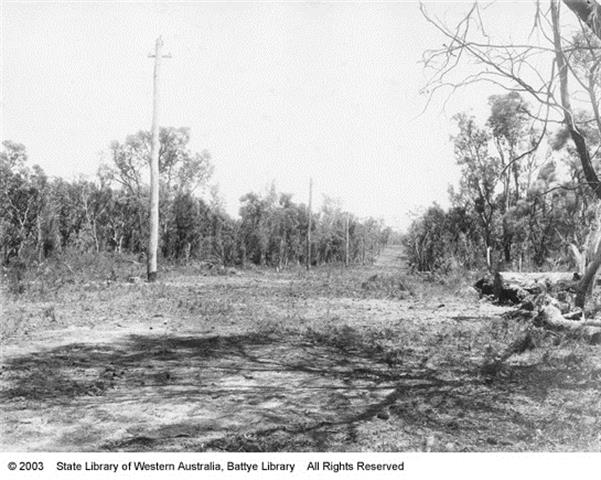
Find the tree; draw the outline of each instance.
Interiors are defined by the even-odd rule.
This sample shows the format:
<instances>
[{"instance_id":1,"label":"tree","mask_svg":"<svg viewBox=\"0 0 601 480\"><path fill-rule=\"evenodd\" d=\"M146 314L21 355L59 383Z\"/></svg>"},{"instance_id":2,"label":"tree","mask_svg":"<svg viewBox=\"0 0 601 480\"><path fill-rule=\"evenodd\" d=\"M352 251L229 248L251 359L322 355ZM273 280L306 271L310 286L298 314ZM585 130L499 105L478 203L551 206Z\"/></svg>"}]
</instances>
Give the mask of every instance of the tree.
<instances>
[{"instance_id":1,"label":"tree","mask_svg":"<svg viewBox=\"0 0 601 480\"><path fill-rule=\"evenodd\" d=\"M242 257L243 265L247 258L256 264L265 265L267 261L267 249L269 242L269 230L268 226L269 206L269 200L253 192L251 192L240 198L241 205L240 209L242 242Z\"/></svg>"},{"instance_id":2,"label":"tree","mask_svg":"<svg viewBox=\"0 0 601 480\"><path fill-rule=\"evenodd\" d=\"M21 259L33 256L39 261L43 260L44 255L43 246L43 218L47 204L48 188L48 179L44 172L39 166L35 165L31 168L26 165L27 155L25 147L21 144L10 141L3 141L3 150L0 154L0 240L2 244L3 259L6 264L12 256Z\"/></svg>"},{"instance_id":3,"label":"tree","mask_svg":"<svg viewBox=\"0 0 601 480\"><path fill-rule=\"evenodd\" d=\"M455 147L455 156L457 164L461 167L461 176L458 191L451 190L451 198L454 205L467 207L477 219L484 239L483 247L487 257L497 249L502 249L503 261L507 264L511 263L514 253L519 253L519 261L522 261L523 254L522 249L515 251L516 227L514 219L517 206L525 197L530 188L537 166L536 150L541 138L534 129L528 114L528 106L519 93L511 92L504 95L489 96L490 114L484 127L479 127L474 117L463 113L453 116L458 128L458 134L452 137ZM502 233L499 239L499 229Z\"/></svg>"},{"instance_id":4,"label":"tree","mask_svg":"<svg viewBox=\"0 0 601 480\"><path fill-rule=\"evenodd\" d=\"M409 256L409 264L418 271L425 271L444 270L444 264L450 257L445 240L446 220L444 210L435 203L418 219L412 223L407 234L404 238L404 244Z\"/></svg>"},{"instance_id":5,"label":"tree","mask_svg":"<svg viewBox=\"0 0 601 480\"><path fill-rule=\"evenodd\" d=\"M496 200L496 190L501 178L501 166L497 160L489 154L490 134L485 130L478 127L474 118L463 114L454 115L459 131L453 139L455 147L455 156L457 164L461 167L461 177L458 192L451 191L452 202L456 205L469 206L476 215L483 234L485 251L496 246L496 227L499 215L499 206Z\"/></svg>"},{"instance_id":6,"label":"tree","mask_svg":"<svg viewBox=\"0 0 601 480\"><path fill-rule=\"evenodd\" d=\"M130 213L124 221L127 226L135 219L138 232L131 232L128 239L135 251L145 251L144 239L148 237L148 211L146 207L149 200L149 189L148 184L152 135L147 131L140 131L135 134L127 136L123 143L113 141L110 146L111 165L102 165L98 172L102 183L116 182L124 189L125 195L120 197L124 208ZM159 131L159 154L160 216L163 220L168 216L171 202L176 198L182 198L187 194L193 195L206 186L212 175L214 169L210 155L206 150L199 153L192 152L188 146L190 139L190 133L188 128L161 127ZM167 222L162 221L162 238L167 234L166 228Z\"/></svg>"},{"instance_id":7,"label":"tree","mask_svg":"<svg viewBox=\"0 0 601 480\"><path fill-rule=\"evenodd\" d=\"M539 143L535 137L529 114L528 106L518 92L510 92L504 95L494 95L489 98L489 104L492 110L487 122L491 130L492 138L497 151L502 169L501 173L503 178L505 210L507 210L519 200L523 189L528 189L528 181L525 186L520 180L521 176L525 169L523 163L528 158L532 159ZM525 177L529 180L529 176Z\"/></svg>"},{"instance_id":8,"label":"tree","mask_svg":"<svg viewBox=\"0 0 601 480\"><path fill-rule=\"evenodd\" d=\"M162 187L173 194L179 191L184 191L194 193L207 184L214 171L210 154L205 150L199 153L194 153L189 149L190 133L188 128L161 127L159 134L159 173ZM102 174L109 179L116 181L137 197L141 196L149 174L151 138L151 133L147 131L140 131L135 134L127 136L123 144L117 141L111 142L110 151L113 165L103 165Z\"/></svg>"}]
</instances>

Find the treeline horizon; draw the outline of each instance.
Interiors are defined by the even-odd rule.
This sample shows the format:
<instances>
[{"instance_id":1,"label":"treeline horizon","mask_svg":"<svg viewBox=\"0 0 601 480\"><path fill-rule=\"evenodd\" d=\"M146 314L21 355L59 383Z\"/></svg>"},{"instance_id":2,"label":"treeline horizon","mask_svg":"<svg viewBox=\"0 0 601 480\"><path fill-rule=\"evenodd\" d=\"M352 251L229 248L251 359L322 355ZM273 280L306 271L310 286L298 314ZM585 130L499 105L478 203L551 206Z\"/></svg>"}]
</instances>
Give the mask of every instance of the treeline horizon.
<instances>
[{"instance_id":1,"label":"treeline horizon","mask_svg":"<svg viewBox=\"0 0 601 480\"><path fill-rule=\"evenodd\" d=\"M6 266L16 262L33 266L65 252L133 254L143 259L147 253L149 230L149 194L148 175L151 136L147 130L126 137L125 142L113 141L109 148L110 160L100 166L93 181L83 177L72 180L48 176L39 165L30 166L25 145L8 140L3 141L0 156L0 252L2 264ZM274 184L264 192L249 192L240 198L239 218L234 218L226 212L217 187L208 184L214 170L208 151L193 152L188 148L189 128L160 128L160 212L159 257L170 262L197 260L227 266L251 264L278 267L306 264L307 258L307 235L309 216L307 204L294 202L291 194L278 192ZM342 209L339 203L326 197L322 206L311 213L311 265L372 262L394 233L382 220L370 217L361 219Z\"/></svg>"}]
</instances>

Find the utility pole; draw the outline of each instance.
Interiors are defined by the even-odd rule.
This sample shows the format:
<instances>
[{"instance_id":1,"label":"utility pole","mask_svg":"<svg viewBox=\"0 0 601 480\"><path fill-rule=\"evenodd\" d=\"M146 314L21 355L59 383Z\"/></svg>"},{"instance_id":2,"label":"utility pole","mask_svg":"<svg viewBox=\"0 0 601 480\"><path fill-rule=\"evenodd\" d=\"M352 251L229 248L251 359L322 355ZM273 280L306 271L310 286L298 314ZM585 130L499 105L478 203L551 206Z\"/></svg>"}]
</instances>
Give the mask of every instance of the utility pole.
<instances>
[{"instance_id":1,"label":"utility pole","mask_svg":"<svg viewBox=\"0 0 601 480\"><path fill-rule=\"evenodd\" d=\"M313 184L312 181L312 177L309 180L309 191L308 214L308 219L307 242L307 248L306 269L308 270L310 269L311 261L311 238L312 216L312 188Z\"/></svg>"},{"instance_id":2,"label":"utility pole","mask_svg":"<svg viewBox=\"0 0 601 480\"><path fill-rule=\"evenodd\" d=\"M345 267L349 267L349 214L347 211L345 221Z\"/></svg>"},{"instance_id":3,"label":"utility pole","mask_svg":"<svg viewBox=\"0 0 601 480\"><path fill-rule=\"evenodd\" d=\"M366 255L366 230L364 225L362 235L362 265L365 265Z\"/></svg>"},{"instance_id":4,"label":"utility pole","mask_svg":"<svg viewBox=\"0 0 601 480\"><path fill-rule=\"evenodd\" d=\"M151 134L152 134L151 149L150 188L150 231L147 261L147 281L154 282L157 278L157 264L159 229L159 130L160 80L160 70L162 58L170 58L170 55L166 56L162 56L163 39L159 36L156 41L155 46L155 53L148 56L154 59L153 90L153 108Z\"/></svg>"}]
</instances>

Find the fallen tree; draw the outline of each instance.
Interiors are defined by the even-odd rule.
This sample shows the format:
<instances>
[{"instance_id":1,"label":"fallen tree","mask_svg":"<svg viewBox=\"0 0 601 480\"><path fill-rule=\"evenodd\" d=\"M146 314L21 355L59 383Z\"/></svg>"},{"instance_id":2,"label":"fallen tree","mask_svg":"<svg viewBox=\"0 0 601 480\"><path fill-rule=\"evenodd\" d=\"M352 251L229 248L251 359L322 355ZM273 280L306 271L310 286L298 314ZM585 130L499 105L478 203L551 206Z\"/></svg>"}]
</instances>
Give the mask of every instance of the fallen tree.
<instances>
[{"instance_id":1,"label":"fallen tree","mask_svg":"<svg viewBox=\"0 0 601 480\"><path fill-rule=\"evenodd\" d=\"M601 321L597 320L586 320L583 313L580 312L581 320L571 320L565 317L556 306L550 304L541 307L537 316L535 317L533 322L535 326L540 326L554 330L568 330L574 332L580 332L587 341L592 344L601 344Z\"/></svg>"},{"instance_id":2,"label":"fallen tree","mask_svg":"<svg viewBox=\"0 0 601 480\"><path fill-rule=\"evenodd\" d=\"M584 319L583 313L580 312L581 320L571 319L569 317L562 315L560 309L553 305L548 305L541 307L538 314L535 318L535 324L544 325L557 329L569 329L574 330L585 327L590 327L601 328L601 320L588 320Z\"/></svg>"},{"instance_id":3,"label":"fallen tree","mask_svg":"<svg viewBox=\"0 0 601 480\"><path fill-rule=\"evenodd\" d=\"M492 277L485 277L477 281L474 286L482 295L494 295L497 300L503 303L510 303L517 304L523 302L528 296L537 295L551 291L554 292L565 291L571 293L576 293L580 277L578 273L566 272L530 272L526 273L518 272L498 272Z\"/></svg>"},{"instance_id":4,"label":"fallen tree","mask_svg":"<svg viewBox=\"0 0 601 480\"><path fill-rule=\"evenodd\" d=\"M582 283L579 273L565 272L498 272L493 276L487 276L481 279L474 285L482 295L491 294L499 301L503 303L519 304L519 309L529 311L534 325L557 331L560 330L574 332L579 334L591 344L601 344L601 320L590 320L585 319L584 309L575 304L574 300Z\"/></svg>"},{"instance_id":5,"label":"fallen tree","mask_svg":"<svg viewBox=\"0 0 601 480\"><path fill-rule=\"evenodd\" d=\"M526 273L520 272L497 272L495 275L495 282L502 287L507 287L512 286L528 290L537 290L542 284L548 289L557 286L561 288L574 288L580 278L579 273L567 272L530 272Z\"/></svg>"}]
</instances>

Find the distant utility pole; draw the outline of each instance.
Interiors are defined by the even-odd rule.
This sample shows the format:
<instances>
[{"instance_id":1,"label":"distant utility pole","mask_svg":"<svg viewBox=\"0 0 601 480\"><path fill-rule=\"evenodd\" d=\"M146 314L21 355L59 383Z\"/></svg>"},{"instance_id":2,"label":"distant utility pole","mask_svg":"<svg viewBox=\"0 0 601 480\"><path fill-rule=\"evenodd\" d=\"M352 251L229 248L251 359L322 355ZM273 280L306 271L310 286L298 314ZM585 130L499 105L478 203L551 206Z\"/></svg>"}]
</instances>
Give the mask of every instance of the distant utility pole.
<instances>
[{"instance_id":1,"label":"distant utility pole","mask_svg":"<svg viewBox=\"0 0 601 480\"><path fill-rule=\"evenodd\" d=\"M365 265L366 255L366 233L365 226L364 226L362 234L362 265Z\"/></svg>"},{"instance_id":2,"label":"distant utility pole","mask_svg":"<svg viewBox=\"0 0 601 480\"><path fill-rule=\"evenodd\" d=\"M345 219L345 267L349 267L349 214L347 211Z\"/></svg>"},{"instance_id":3,"label":"distant utility pole","mask_svg":"<svg viewBox=\"0 0 601 480\"><path fill-rule=\"evenodd\" d=\"M312 181L312 177L309 180L309 191L308 214L308 219L307 242L307 248L306 269L308 270L310 269L311 261L311 238L312 216L312 188L313 184Z\"/></svg>"},{"instance_id":4,"label":"distant utility pole","mask_svg":"<svg viewBox=\"0 0 601 480\"><path fill-rule=\"evenodd\" d=\"M157 262L159 230L159 125L160 73L161 62L162 58L170 58L170 55L163 56L161 51L163 46L162 38L159 36L156 41L155 46L155 53L148 56L155 59L153 79L153 102L151 154L150 185L151 189L150 196L150 232L148 253L147 260L147 278L149 282L154 282L157 277Z\"/></svg>"}]
</instances>

